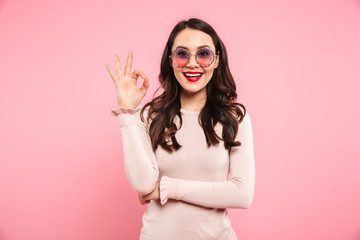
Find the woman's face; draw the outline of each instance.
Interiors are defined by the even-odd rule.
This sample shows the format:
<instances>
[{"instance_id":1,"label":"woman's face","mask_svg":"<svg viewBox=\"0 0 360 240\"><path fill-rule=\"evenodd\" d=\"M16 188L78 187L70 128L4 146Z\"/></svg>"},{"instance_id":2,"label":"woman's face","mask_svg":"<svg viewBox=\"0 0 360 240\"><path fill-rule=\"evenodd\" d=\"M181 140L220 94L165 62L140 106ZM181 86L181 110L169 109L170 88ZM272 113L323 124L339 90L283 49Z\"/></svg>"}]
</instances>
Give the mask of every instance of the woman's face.
<instances>
[{"instance_id":1,"label":"woman's face","mask_svg":"<svg viewBox=\"0 0 360 240\"><path fill-rule=\"evenodd\" d=\"M211 36L199 30L189 28L185 28L185 29L178 33L174 41L171 51L172 52L179 47L185 48L191 54L190 59L186 66L181 68L177 66L171 61L172 67L176 78L179 83L182 87L182 94L186 93L187 95L200 94L206 96L206 86L212 77L214 70L219 64L219 56L216 55L214 60L209 66L205 67L199 65L196 61L195 56L200 46L205 46L209 48L216 54L216 51ZM201 77L196 78L192 77L188 78L185 76L185 72L191 74L191 72L195 73L202 73Z\"/></svg>"}]
</instances>

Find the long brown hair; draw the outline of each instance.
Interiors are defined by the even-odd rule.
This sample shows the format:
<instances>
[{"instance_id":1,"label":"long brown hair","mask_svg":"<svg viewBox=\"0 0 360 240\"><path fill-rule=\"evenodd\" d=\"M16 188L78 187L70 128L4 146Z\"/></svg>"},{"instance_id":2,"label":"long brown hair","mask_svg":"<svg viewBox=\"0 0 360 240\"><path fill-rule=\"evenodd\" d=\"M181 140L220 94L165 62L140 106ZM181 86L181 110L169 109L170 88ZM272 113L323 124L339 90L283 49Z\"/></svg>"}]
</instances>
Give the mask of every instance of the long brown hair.
<instances>
[{"instance_id":1,"label":"long brown hair","mask_svg":"<svg viewBox=\"0 0 360 240\"><path fill-rule=\"evenodd\" d=\"M197 18L191 18L177 23L170 34L162 56L160 73L158 78L161 85L154 94L162 87L165 91L160 95L144 105L140 113L141 120L144 121L143 115L145 108L149 106L147 120L150 125L148 129L154 153L159 145L165 150L169 152L175 151L182 147L176 140L175 134L178 129L176 125L173 121L176 115L180 118L180 123L179 130L182 125L182 118L180 112L181 107L180 98L181 85L177 81L172 68L169 63L169 57L175 39L178 33L186 28L190 28L199 30L210 35L214 43L216 52L220 52L220 61L218 67L214 69L213 75L206 87L206 92L207 96L205 104L199 115L199 123L203 128L208 146L217 145L223 139L225 148L230 151L232 147L241 145L240 141L234 141L238 130L238 125L244 118L246 111L244 105L235 102L237 98L236 86L228 65L227 51L223 43L213 28L206 22ZM223 125L222 138L215 133L214 127L218 122ZM243 113L240 109L239 106L243 108ZM171 142L165 140L171 138Z\"/></svg>"}]
</instances>

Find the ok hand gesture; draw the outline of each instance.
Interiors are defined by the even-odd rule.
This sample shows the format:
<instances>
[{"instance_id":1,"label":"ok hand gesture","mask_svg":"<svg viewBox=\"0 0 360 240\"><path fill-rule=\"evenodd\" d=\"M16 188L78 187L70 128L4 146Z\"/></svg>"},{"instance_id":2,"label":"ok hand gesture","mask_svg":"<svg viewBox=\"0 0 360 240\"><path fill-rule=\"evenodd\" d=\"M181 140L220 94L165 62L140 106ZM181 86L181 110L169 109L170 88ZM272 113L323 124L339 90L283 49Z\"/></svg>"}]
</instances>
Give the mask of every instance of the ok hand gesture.
<instances>
[{"instance_id":1,"label":"ok hand gesture","mask_svg":"<svg viewBox=\"0 0 360 240\"><path fill-rule=\"evenodd\" d=\"M146 93L149 86L149 81L147 76L139 69L135 69L132 75L130 77L133 57L132 51L129 50L128 56L125 68L125 72L123 74L120 64L120 60L117 54L115 56L116 69L116 73L114 73L108 64L105 65L111 76L115 85L117 97L118 107L131 108L135 109L139 105ZM139 76L144 79L142 87L139 89L136 84Z\"/></svg>"}]
</instances>

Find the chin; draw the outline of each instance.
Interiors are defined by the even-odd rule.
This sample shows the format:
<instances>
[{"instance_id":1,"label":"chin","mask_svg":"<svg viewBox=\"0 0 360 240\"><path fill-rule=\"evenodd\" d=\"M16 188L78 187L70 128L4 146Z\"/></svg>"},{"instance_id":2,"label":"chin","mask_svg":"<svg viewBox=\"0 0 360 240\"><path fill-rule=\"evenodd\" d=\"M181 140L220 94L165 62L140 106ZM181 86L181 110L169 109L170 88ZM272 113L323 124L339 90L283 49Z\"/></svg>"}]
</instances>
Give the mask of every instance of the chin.
<instances>
[{"instance_id":1,"label":"chin","mask_svg":"<svg viewBox=\"0 0 360 240\"><path fill-rule=\"evenodd\" d=\"M182 87L182 90L190 94L195 94L201 92L203 90L204 90L205 87L195 88Z\"/></svg>"}]
</instances>

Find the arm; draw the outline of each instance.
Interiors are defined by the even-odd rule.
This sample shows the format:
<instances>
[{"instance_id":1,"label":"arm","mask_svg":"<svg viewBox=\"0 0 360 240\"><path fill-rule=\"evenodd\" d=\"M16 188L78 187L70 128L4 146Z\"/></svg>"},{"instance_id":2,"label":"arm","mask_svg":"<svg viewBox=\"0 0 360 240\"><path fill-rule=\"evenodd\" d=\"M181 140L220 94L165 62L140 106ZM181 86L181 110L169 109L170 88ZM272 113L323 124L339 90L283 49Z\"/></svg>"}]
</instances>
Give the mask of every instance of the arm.
<instances>
[{"instance_id":1,"label":"arm","mask_svg":"<svg viewBox=\"0 0 360 240\"><path fill-rule=\"evenodd\" d=\"M239 126L238 132L235 140L239 140L243 144L237 147L233 147L230 153L230 166L231 178L229 181L215 182L185 180L166 176L162 176L160 182L160 201L163 206L169 198L183 201L206 207L215 208L249 208L252 202L255 188L255 166L253 144L253 136L251 120L249 115L247 112L243 121Z\"/></svg>"},{"instance_id":2,"label":"arm","mask_svg":"<svg viewBox=\"0 0 360 240\"><path fill-rule=\"evenodd\" d=\"M117 116L121 132L122 138L124 157L124 163L125 173L128 180L133 189L139 194L144 195L151 193L154 189L159 175L159 171L155 155L152 149L150 139L146 129L146 125L140 120L140 113L141 107L137 107L136 109L126 108L119 107L119 108L111 110L109 113L114 116ZM146 119L147 109L144 113Z\"/></svg>"}]
</instances>

